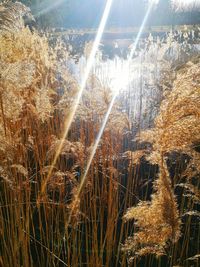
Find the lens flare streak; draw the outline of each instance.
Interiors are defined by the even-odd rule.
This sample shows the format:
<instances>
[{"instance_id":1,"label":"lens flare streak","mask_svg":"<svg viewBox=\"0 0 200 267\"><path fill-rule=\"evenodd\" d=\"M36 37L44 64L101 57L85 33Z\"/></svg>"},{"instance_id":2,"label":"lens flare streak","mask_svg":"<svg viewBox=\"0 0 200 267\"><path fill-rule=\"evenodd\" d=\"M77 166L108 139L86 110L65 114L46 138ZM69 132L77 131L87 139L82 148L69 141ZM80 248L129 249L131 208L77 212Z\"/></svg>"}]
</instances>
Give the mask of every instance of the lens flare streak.
<instances>
[{"instance_id":1,"label":"lens flare streak","mask_svg":"<svg viewBox=\"0 0 200 267\"><path fill-rule=\"evenodd\" d=\"M79 184L78 190L76 194L72 204L71 211L66 224L65 227L66 228L68 227L71 220L72 215L75 208L77 207L82 190L87 180L87 176L91 165L96 152L97 148L99 144L105 128L108 120L117 95L118 94L115 94L112 99L109 105L108 110L105 117L103 121L103 123L99 132L96 139L91 152L83 175L81 179L80 186Z\"/></svg>"},{"instance_id":2,"label":"lens flare streak","mask_svg":"<svg viewBox=\"0 0 200 267\"><path fill-rule=\"evenodd\" d=\"M89 57L83 77L80 88L72 108L65 120L64 129L65 129L59 146L53 161L46 179L43 182L41 187L41 191L40 195L38 199L38 204L39 204L41 196L44 194L46 187L48 181L52 174L55 165L60 154L65 140L67 136L73 120L80 101L82 96L83 91L85 87L94 62L95 58L105 27L110 11L112 4L113 0L108 0L106 4L102 19L101 20L95 40Z\"/></svg>"},{"instance_id":3,"label":"lens flare streak","mask_svg":"<svg viewBox=\"0 0 200 267\"><path fill-rule=\"evenodd\" d=\"M137 47L139 40L140 39L146 23L148 18L155 3L152 1L149 5L149 6L146 13L143 21L139 31L137 35L136 39L133 46L131 50L131 52L128 59L129 62L127 63L130 63L130 61L132 58Z\"/></svg>"},{"instance_id":4,"label":"lens flare streak","mask_svg":"<svg viewBox=\"0 0 200 267\"><path fill-rule=\"evenodd\" d=\"M71 217L74 210L77 205L78 202L83 188L87 180L87 175L94 157L98 146L104 131L106 125L108 120L114 104L120 89L123 89L121 88L117 89L119 90L115 90L113 96L106 114L102 125L92 150L90 154L89 159L86 166L84 173L82 177L81 182L79 186L78 191L76 195L71 209L71 213L66 224L66 228L68 226L71 220ZM142 33L147 20L150 13L154 4L153 1L151 5L149 5L149 6L137 36L132 49L130 55L128 59L128 64L129 64L131 60L135 50L137 46Z\"/></svg>"}]
</instances>

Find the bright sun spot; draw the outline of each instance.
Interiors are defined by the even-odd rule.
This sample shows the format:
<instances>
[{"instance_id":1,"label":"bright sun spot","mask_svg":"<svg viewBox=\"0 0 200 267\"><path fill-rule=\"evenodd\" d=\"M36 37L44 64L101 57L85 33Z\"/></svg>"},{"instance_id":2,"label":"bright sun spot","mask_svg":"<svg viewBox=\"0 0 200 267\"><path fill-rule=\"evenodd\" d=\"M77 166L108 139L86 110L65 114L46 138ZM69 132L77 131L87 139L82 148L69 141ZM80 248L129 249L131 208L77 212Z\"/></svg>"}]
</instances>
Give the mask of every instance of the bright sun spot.
<instances>
[{"instance_id":1,"label":"bright sun spot","mask_svg":"<svg viewBox=\"0 0 200 267\"><path fill-rule=\"evenodd\" d=\"M129 84L130 83L129 70L129 66L128 62L123 63L125 64L119 63L113 70L111 74L110 72L111 78L111 82L110 86L112 91L115 92L119 92L121 90L125 90Z\"/></svg>"}]
</instances>

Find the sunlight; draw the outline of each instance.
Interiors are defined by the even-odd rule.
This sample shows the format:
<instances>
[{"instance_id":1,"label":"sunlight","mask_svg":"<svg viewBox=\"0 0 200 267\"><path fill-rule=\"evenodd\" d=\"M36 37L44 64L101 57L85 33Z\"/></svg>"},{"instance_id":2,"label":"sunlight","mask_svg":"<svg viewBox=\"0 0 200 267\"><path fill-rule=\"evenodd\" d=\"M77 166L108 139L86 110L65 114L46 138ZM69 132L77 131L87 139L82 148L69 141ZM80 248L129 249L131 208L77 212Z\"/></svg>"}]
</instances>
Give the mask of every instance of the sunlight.
<instances>
[{"instance_id":1,"label":"sunlight","mask_svg":"<svg viewBox=\"0 0 200 267\"><path fill-rule=\"evenodd\" d=\"M113 0L108 0L106 5L105 8L98 30L88 61L86 67L82 80L80 88L76 98L73 106L71 110L67 116L65 122L65 130L61 140L60 146L59 146L53 161L47 177L43 183L41 189L41 195L43 195L45 191L46 187L48 181L51 176L53 169L59 156L63 146L63 144L65 140L71 126L73 120L80 101L81 99L82 94L85 87L94 62L96 54L97 53L101 38L104 31L107 20L109 15Z\"/></svg>"},{"instance_id":2,"label":"sunlight","mask_svg":"<svg viewBox=\"0 0 200 267\"><path fill-rule=\"evenodd\" d=\"M198 24L200 15L200 0L189 1L169 0L24 0L2 0L0 4L0 190L0 266L4 267L65 267L129 267L133 266L154 267L168 266L172 267L195 266L200 259L199 188L200 164L200 86L200 28Z\"/></svg>"},{"instance_id":3,"label":"sunlight","mask_svg":"<svg viewBox=\"0 0 200 267\"><path fill-rule=\"evenodd\" d=\"M150 0L148 1L149 5L157 5L159 2L159 0Z\"/></svg>"},{"instance_id":4,"label":"sunlight","mask_svg":"<svg viewBox=\"0 0 200 267\"><path fill-rule=\"evenodd\" d=\"M111 85L111 89L116 95L122 89L126 89L129 83L130 69L130 63L131 61L138 44L139 41L141 37L141 35L143 31L149 16L154 6L155 5L159 3L159 0L150 0L149 3L149 5L145 16L143 21L136 38L134 43L127 61L123 66L118 67L114 68L114 70L112 74L111 72L111 77L115 76L112 79Z\"/></svg>"},{"instance_id":5,"label":"sunlight","mask_svg":"<svg viewBox=\"0 0 200 267\"><path fill-rule=\"evenodd\" d=\"M110 87L111 87L112 92L117 92L117 94L120 90L124 90L126 89L128 85L130 80L129 77L129 66L126 61L122 68L121 66L114 70L114 78L112 79Z\"/></svg>"},{"instance_id":6,"label":"sunlight","mask_svg":"<svg viewBox=\"0 0 200 267\"><path fill-rule=\"evenodd\" d=\"M129 57L127 64L122 73L118 72L116 72L115 89L113 92L113 96L108 109L105 116L101 127L97 137L94 144L91 152L83 175L79 186L78 191L74 200L71 208L71 212L68 220L66 224L66 228L69 225L73 211L76 207L83 188L85 184L87 179L87 175L94 157L98 146L103 134L105 127L107 123L114 104L117 97L120 89L122 89L123 86L127 84L127 82L129 71L128 72L129 65L140 38L146 22L154 4L153 2L152 2L148 9L141 26L134 43L134 46Z\"/></svg>"},{"instance_id":7,"label":"sunlight","mask_svg":"<svg viewBox=\"0 0 200 267\"><path fill-rule=\"evenodd\" d=\"M129 65L127 61L128 60L122 60L118 57L116 57L113 62L111 60L110 62L109 69L107 68L106 63L103 63L103 65L101 69L101 73L99 74L98 72L94 74L100 79L100 80L104 85L108 86L113 93L118 92L121 90L125 90L129 84L130 82L130 72ZM131 74L131 79L132 77L132 72ZM103 71L103 76L102 74Z\"/></svg>"},{"instance_id":8,"label":"sunlight","mask_svg":"<svg viewBox=\"0 0 200 267\"><path fill-rule=\"evenodd\" d=\"M144 29L145 25L152 10L153 6L159 2L159 0L154 0L152 1L151 1L149 5L145 16L139 31L137 35L136 39L133 46L129 57L129 61L131 60L137 47L139 40Z\"/></svg>"},{"instance_id":9,"label":"sunlight","mask_svg":"<svg viewBox=\"0 0 200 267\"><path fill-rule=\"evenodd\" d=\"M117 94L115 94L112 99L108 108L108 110L103 121L103 123L100 129L97 137L93 146L87 162L87 164L83 175L76 195L71 207L71 211L68 219L66 223L65 228L66 228L69 226L73 212L77 205L83 188L84 187L87 180L87 176L91 165L97 149L100 141L102 137L104 130L108 120L114 104Z\"/></svg>"}]
</instances>

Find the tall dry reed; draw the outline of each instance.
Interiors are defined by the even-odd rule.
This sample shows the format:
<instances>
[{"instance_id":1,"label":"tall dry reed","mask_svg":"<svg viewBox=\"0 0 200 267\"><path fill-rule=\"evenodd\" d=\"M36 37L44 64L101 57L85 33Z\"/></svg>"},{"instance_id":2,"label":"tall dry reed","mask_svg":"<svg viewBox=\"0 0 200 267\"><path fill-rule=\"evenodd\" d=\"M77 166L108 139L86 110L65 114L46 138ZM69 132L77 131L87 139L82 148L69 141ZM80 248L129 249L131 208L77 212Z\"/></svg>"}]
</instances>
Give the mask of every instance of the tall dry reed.
<instances>
[{"instance_id":1,"label":"tall dry reed","mask_svg":"<svg viewBox=\"0 0 200 267\"><path fill-rule=\"evenodd\" d=\"M168 254L163 266L171 266L176 265L189 266L190 262L198 263L198 244L190 251L190 239L200 230L194 219L199 201L199 192L197 180L199 172L199 60L189 63L179 71L173 86L173 90L169 89L155 121L155 127L140 134L141 150L131 151L133 124L118 102L115 105L89 171L86 185L71 214L72 206L90 152L94 143L111 98L111 91L107 88L94 76L90 77L88 84L68 136L63 145L51 175L47 181L48 174L62 137L65 117L70 111L79 88L77 82L69 73L65 65L68 55L64 43L59 39L53 48L49 45L48 38L24 26L23 15L30 16L29 10L19 3L8 3L0 6L0 175L1 194L0 199L0 266L49 266L96 266L130 266L128 254L121 252L121 246L132 232L133 237L126 242L124 247L135 256L141 256L141 261L134 259L133 266L161 266L163 262L163 254ZM126 221L134 218L137 225L122 220L124 212L128 208L137 204L139 200L148 198L151 190L150 182L157 176L153 186L154 190L151 201L143 202L128 211L124 217ZM175 77L169 68L164 71L168 76L164 86L171 84ZM172 168L169 164L174 157L174 152L186 157L183 166L176 156ZM45 193L37 206L43 180L47 182ZM144 256L153 253L160 256L157 260L152 256ZM66 225L70 213L71 221ZM177 198L173 193L177 190ZM128 153L122 153L129 148ZM177 173L172 173L175 167Z\"/></svg>"}]
</instances>

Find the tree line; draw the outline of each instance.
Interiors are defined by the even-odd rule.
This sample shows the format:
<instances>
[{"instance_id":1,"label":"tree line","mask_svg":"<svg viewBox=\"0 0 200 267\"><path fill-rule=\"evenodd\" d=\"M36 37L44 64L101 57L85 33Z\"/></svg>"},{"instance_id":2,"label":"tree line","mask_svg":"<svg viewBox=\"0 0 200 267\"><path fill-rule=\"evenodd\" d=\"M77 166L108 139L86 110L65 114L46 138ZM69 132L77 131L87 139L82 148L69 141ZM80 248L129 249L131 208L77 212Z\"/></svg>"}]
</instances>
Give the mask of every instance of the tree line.
<instances>
[{"instance_id":1,"label":"tree line","mask_svg":"<svg viewBox=\"0 0 200 267\"><path fill-rule=\"evenodd\" d=\"M56 0L58 1L50 0L17 0L30 7L33 14L35 16L37 25L42 28L54 27L75 28L96 28L100 21L105 4L107 0ZM111 13L107 25L110 27L136 27L140 26L145 15L148 0L118 0L113 2ZM171 0L160 0L157 6L151 14L147 23L149 26L158 25L198 24L200 24L200 12L197 10L183 11L178 13L173 11L171 8Z\"/></svg>"}]
</instances>

